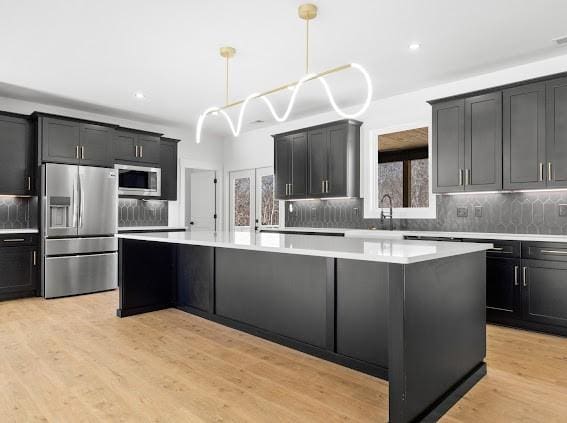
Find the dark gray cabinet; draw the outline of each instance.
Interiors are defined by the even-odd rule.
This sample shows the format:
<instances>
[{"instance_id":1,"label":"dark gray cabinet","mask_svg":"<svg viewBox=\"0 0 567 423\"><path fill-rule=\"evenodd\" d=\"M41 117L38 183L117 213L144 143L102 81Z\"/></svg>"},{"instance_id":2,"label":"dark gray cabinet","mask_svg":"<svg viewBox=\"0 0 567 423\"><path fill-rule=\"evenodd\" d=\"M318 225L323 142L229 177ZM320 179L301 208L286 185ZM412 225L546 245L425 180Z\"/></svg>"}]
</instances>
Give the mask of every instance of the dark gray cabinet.
<instances>
[{"instance_id":1,"label":"dark gray cabinet","mask_svg":"<svg viewBox=\"0 0 567 423\"><path fill-rule=\"evenodd\" d=\"M503 189L532 189L545 188L547 171L546 160L545 131L545 83L537 83L511 88L503 92Z\"/></svg>"},{"instance_id":2,"label":"dark gray cabinet","mask_svg":"<svg viewBox=\"0 0 567 423\"><path fill-rule=\"evenodd\" d=\"M520 287L521 273L521 262L519 259L493 258L489 257L487 260L487 287L486 291L487 315L488 320L492 321L496 321L500 318L521 318L521 291Z\"/></svg>"},{"instance_id":3,"label":"dark gray cabinet","mask_svg":"<svg viewBox=\"0 0 567 423\"><path fill-rule=\"evenodd\" d=\"M465 105L464 100L461 99L433 105L433 138L432 142L433 152L433 192L440 193L464 191L465 146L464 137L464 111Z\"/></svg>"},{"instance_id":4,"label":"dark gray cabinet","mask_svg":"<svg viewBox=\"0 0 567 423\"><path fill-rule=\"evenodd\" d=\"M179 140L175 139L161 137L160 154L161 182L161 199L165 200L176 201L177 199L177 172L178 144Z\"/></svg>"},{"instance_id":5,"label":"dark gray cabinet","mask_svg":"<svg viewBox=\"0 0 567 423\"><path fill-rule=\"evenodd\" d=\"M567 78L559 78L546 83L546 139L548 176L547 186L551 188L567 187Z\"/></svg>"},{"instance_id":6,"label":"dark gray cabinet","mask_svg":"<svg viewBox=\"0 0 567 423\"><path fill-rule=\"evenodd\" d=\"M336 197L359 197L360 163L360 128L361 122L350 120L344 120L304 129L299 132L276 135L274 149L275 155L274 160L276 179L276 196L280 199ZM295 159L298 152L300 160Z\"/></svg>"},{"instance_id":7,"label":"dark gray cabinet","mask_svg":"<svg viewBox=\"0 0 567 423\"><path fill-rule=\"evenodd\" d=\"M502 119L501 92L488 94L450 101L434 105L433 110L433 189L435 193L441 193L465 191L478 191L497 190L502 188Z\"/></svg>"},{"instance_id":8,"label":"dark gray cabinet","mask_svg":"<svg viewBox=\"0 0 567 423\"><path fill-rule=\"evenodd\" d=\"M530 321L567 328L567 262L562 262L526 260L523 264L523 314L524 318Z\"/></svg>"},{"instance_id":9,"label":"dark gray cabinet","mask_svg":"<svg viewBox=\"0 0 567 423\"><path fill-rule=\"evenodd\" d=\"M6 115L2 114L0 117L0 195L33 195L34 191L34 147L31 122L28 118L11 115Z\"/></svg>"},{"instance_id":10,"label":"dark gray cabinet","mask_svg":"<svg viewBox=\"0 0 567 423\"><path fill-rule=\"evenodd\" d=\"M387 264L338 259L336 269L336 353L386 368L388 365L388 353L387 349L388 329L388 268Z\"/></svg>"},{"instance_id":11,"label":"dark gray cabinet","mask_svg":"<svg viewBox=\"0 0 567 423\"><path fill-rule=\"evenodd\" d=\"M37 246L37 236L23 235L16 234L8 236L0 236L0 300L34 295L36 293L37 285L38 251Z\"/></svg>"},{"instance_id":12,"label":"dark gray cabinet","mask_svg":"<svg viewBox=\"0 0 567 423\"><path fill-rule=\"evenodd\" d=\"M112 156L112 149L113 127L76 121L68 119L62 119L50 117L40 117L38 123L42 149L42 161L69 164L77 164L107 167L111 167L113 163Z\"/></svg>"},{"instance_id":13,"label":"dark gray cabinet","mask_svg":"<svg viewBox=\"0 0 567 423\"><path fill-rule=\"evenodd\" d=\"M178 306L194 308L209 313L214 313L214 249L200 246L178 245L177 270L177 297L176 302Z\"/></svg>"},{"instance_id":14,"label":"dark gray cabinet","mask_svg":"<svg viewBox=\"0 0 567 423\"><path fill-rule=\"evenodd\" d=\"M465 99L465 160L464 179L465 191L489 191L502 189L502 92L495 92Z\"/></svg>"},{"instance_id":15,"label":"dark gray cabinet","mask_svg":"<svg viewBox=\"0 0 567 423\"><path fill-rule=\"evenodd\" d=\"M114 140L114 159L118 162L127 162L131 163L135 162L153 165L159 165L160 159L160 138L159 134L151 134L128 130L116 130Z\"/></svg>"},{"instance_id":16,"label":"dark gray cabinet","mask_svg":"<svg viewBox=\"0 0 567 423\"><path fill-rule=\"evenodd\" d=\"M286 199L301 198L305 196L307 191L307 132L300 132L298 133L288 134L274 137L274 168L276 183L276 198L281 199Z\"/></svg>"}]
</instances>

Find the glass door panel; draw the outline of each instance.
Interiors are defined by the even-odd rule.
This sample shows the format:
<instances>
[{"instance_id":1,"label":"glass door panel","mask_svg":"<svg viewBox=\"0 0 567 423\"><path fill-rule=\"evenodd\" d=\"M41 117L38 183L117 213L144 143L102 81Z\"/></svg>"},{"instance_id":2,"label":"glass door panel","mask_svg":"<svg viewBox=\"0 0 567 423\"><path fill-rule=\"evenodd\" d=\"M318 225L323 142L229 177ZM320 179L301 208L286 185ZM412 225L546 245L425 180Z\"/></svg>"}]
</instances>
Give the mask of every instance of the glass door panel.
<instances>
[{"instance_id":1,"label":"glass door panel","mask_svg":"<svg viewBox=\"0 0 567 423\"><path fill-rule=\"evenodd\" d=\"M256 169L256 226L261 227L275 227L279 226L279 201L275 200L274 173L273 168L262 168Z\"/></svg>"},{"instance_id":2,"label":"glass door panel","mask_svg":"<svg viewBox=\"0 0 567 423\"><path fill-rule=\"evenodd\" d=\"M230 172L230 222L231 230L247 230L254 229L254 223L255 186L254 171L252 170Z\"/></svg>"}]
</instances>

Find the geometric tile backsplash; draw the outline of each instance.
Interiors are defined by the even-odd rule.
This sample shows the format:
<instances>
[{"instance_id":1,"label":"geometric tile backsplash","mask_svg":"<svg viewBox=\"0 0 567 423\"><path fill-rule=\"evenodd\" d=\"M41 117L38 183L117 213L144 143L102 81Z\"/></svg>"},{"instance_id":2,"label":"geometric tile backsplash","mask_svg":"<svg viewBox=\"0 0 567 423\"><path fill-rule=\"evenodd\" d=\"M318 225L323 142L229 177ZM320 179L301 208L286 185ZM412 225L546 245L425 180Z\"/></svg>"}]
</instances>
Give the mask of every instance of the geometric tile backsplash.
<instances>
[{"instance_id":1,"label":"geometric tile backsplash","mask_svg":"<svg viewBox=\"0 0 567 423\"><path fill-rule=\"evenodd\" d=\"M118 211L119 227L136 226L168 226L168 201L164 200L144 200L119 198Z\"/></svg>"},{"instance_id":2,"label":"geometric tile backsplash","mask_svg":"<svg viewBox=\"0 0 567 423\"><path fill-rule=\"evenodd\" d=\"M460 195L437 195L437 219L394 219L395 229L414 230L480 232L546 234L567 235L567 191L536 191L532 192L497 193L484 193ZM295 227L309 227L382 228L380 219L363 219L363 199L337 199L335 200L315 200L286 202L285 213L286 226ZM293 203L293 212L289 212L289 203ZM456 215L458 209L463 216Z\"/></svg>"},{"instance_id":3,"label":"geometric tile backsplash","mask_svg":"<svg viewBox=\"0 0 567 423\"><path fill-rule=\"evenodd\" d=\"M37 228L37 215L38 211L37 206L37 197L0 197L0 229L16 229Z\"/></svg>"}]
</instances>

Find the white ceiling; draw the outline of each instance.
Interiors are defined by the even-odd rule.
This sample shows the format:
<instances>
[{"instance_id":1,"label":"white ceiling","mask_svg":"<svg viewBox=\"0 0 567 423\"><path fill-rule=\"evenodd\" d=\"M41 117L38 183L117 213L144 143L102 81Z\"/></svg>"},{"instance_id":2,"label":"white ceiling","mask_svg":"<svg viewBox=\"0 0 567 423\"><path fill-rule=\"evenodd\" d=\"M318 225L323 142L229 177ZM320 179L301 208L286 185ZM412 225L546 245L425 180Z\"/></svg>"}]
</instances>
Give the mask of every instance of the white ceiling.
<instances>
[{"instance_id":1,"label":"white ceiling","mask_svg":"<svg viewBox=\"0 0 567 423\"><path fill-rule=\"evenodd\" d=\"M0 67L0 95L48 103L156 123L194 126L200 112L208 106L221 105L224 99L224 63L217 52L221 45L232 45L239 51L231 64L232 100L295 80L304 72L304 22L298 19L296 10L301 1L275 0L96 0L0 0L0 39L2 43ZM319 6L319 16L311 25L311 70L316 71L352 62L363 64L370 71L375 87L375 99L550 56L567 54L567 47L556 47L550 39L567 34L567 0L483 0L467 1L445 0L322 0L314 2ZM351 105L361 101L364 87L358 76L346 73L328 77L340 105ZM328 102L319 84L312 83L298 98L295 117L329 110ZM244 121L249 122L259 118L271 121L262 103L250 108ZM225 121L211 119L206 125L209 131L219 134L227 133ZM423 47L417 52L409 51L408 45L416 40ZM275 96L281 111L284 106L286 93ZM141 101L132 96L139 89L148 97Z\"/></svg>"}]
</instances>

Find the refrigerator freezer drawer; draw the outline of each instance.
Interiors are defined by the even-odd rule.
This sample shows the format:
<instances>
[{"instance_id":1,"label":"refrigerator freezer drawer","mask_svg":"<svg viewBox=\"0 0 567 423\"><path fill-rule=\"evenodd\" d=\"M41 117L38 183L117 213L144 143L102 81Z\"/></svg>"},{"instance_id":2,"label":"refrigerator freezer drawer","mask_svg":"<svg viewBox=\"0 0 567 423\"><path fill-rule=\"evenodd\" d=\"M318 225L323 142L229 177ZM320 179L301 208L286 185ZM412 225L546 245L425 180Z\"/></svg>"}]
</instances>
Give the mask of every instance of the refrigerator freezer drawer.
<instances>
[{"instance_id":1,"label":"refrigerator freezer drawer","mask_svg":"<svg viewBox=\"0 0 567 423\"><path fill-rule=\"evenodd\" d=\"M118 250L118 239L114 237L92 237L90 238L76 238L54 239L46 239L45 244L45 256L81 254L90 253L113 252Z\"/></svg>"},{"instance_id":2,"label":"refrigerator freezer drawer","mask_svg":"<svg viewBox=\"0 0 567 423\"><path fill-rule=\"evenodd\" d=\"M118 253L107 253L105 254L98 254L78 256L56 257L47 257L45 260L45 285L44 294L45 298L53 298L65 296L95 292L117 288L118 276Z\"/></svg>"}]
</instances>

